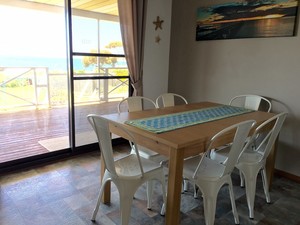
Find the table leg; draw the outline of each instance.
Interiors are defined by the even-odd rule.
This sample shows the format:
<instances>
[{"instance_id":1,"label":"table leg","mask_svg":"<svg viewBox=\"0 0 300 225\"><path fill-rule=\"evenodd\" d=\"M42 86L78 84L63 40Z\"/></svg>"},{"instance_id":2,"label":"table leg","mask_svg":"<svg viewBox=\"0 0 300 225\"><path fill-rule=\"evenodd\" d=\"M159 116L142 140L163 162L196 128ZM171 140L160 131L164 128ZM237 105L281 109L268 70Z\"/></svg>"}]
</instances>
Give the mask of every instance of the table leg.
<instances>
[{"instance_id":1,"label":"table leg","mask_svg":"<svg viewBox=\"0 0 300 225\"><path fill-rule=\"evenodd\" d=\"M111 191L111 184L112 183L108 182L106 184L102 198L102 202L106 204L110 203ZM104 175L105 169L106 169L104 159L103 161L103 157L101 157L101 182Z\"/></svg>"},{"instance_id":2,"label":"table leg","mask_svg":"<svg viewBox=\"0 0 300 225\"><path fill-rule=\"evenodd\" d=\"M170 151L169 170L168 184L167 199L167 203L166 212L165 219L166 217L165 224L168 225L178 225L180 222L180 213L181 193L182 183L183 161L183 151L178 149L173 149Z\"/></svg>"}]
</instances>

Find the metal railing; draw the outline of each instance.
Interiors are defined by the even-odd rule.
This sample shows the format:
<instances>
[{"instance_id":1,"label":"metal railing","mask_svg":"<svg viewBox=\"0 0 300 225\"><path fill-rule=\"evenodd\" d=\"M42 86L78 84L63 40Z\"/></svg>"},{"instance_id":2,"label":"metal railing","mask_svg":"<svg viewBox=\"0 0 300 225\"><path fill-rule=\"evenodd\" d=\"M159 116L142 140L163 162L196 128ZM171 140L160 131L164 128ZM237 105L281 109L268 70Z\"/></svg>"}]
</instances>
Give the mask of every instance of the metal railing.
<instances>
[{"instance_id":1,"label":"metal railing","mask_svg":"<svg viewBox=\"0 0 300 225\"><path fill-rule=\"evenodd\" d=\"M0 109L15 107L35 106L36 108L41 107L49 107L61 105L67 105L68 98L67 73L49 73L49 69L46 67L0 67ZM125 67L123 68L103 68L100 73L76 73L75 86L76 93L74 94L78 102L82 103L86 103L94 101L109 101L115 98L124 97L124 93L120 91L120 95L115 93L123 87L127 95L129 84L129 76L118 76L113 73L113 70L128 69Z\"/></svg>"}]
</instances>

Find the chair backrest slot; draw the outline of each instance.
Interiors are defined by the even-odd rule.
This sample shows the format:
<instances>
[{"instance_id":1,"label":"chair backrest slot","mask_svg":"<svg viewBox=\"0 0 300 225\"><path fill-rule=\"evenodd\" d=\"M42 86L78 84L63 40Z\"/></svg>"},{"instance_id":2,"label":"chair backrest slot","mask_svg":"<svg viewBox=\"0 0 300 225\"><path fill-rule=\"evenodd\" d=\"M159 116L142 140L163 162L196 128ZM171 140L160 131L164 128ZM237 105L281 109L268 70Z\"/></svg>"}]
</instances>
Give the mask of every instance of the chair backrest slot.
<instances>
[{"instance_id":1,"label":"chair backrest slot","mask_svg":"<svg viewBox=\"0 0 300 225\"><path fill-rule=\"evenodd\" d=\"M176 101L177 99L184 103L184 104L188 104L187 100L182 96L178 94L172 93L165 93L157 97L156 102L157 107L159 107L161 105L163 107L168 107L173 106L179 101Z\"/></svg>"},{"instance_id":2,"label":"chair backrest slot","mask_svg":"<svg viewBox=\"0 0 300 225\"><path fill-rule=\"evenodd\" d=\"M265 129L269 126L272 126L272 128L264 134L263 138L258 145L255 150L261 153L264 156L260 159L262 160L266 160L266 159L270 153L275 142L278 136L284 122L287 115L287 112L283 112L281 113L276 115L266 121L257 127L250 141L256 141L256 137Z\"/></svg>"},{"instance_id":3,"label":"chair backrest slot","mask_svg":"<svg viewBox=\"0 0 300 225\"><path fill-rule=\"evenodd\" d=\"M132 96L134 97L129 97L122 100L118 105L118 111L119 113L125 110L124 107L129 112L141 111L148 107L153 108L157 108L155 102L152 100L146 97L140 96ZM126 104L127 102L127 107L125 106Z\"/></svg>"},{"instance_id":4,"label":"chair backrest slot","mask_svg":"<svg viewBox=\"0 0 300 225\"><path fill-rule=\"evenodd\" d=\"M258 95L253 95L250 94L246 95L239 95L234 97L230 100L229 105L234 105L243 107L249 109L257 111L264 108L266 109L262 111L265 111L270 112L271 110L272 105L270 101L266 98Z\"/></svg>"}]
</instances>

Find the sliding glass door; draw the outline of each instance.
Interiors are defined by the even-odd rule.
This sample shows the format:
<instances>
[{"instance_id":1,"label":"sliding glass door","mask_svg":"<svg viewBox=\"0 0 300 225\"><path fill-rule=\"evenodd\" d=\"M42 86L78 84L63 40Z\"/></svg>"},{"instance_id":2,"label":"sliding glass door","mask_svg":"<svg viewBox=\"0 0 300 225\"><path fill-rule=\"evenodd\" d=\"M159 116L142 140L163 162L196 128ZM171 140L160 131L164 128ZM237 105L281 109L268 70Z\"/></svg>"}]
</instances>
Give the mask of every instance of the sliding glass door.
<instances>
[{"instance_id":1,"label":"sliding glass door","mask_svg":"<svg viewBox=\"0 0 300 225\"><path fill-rule=\"evenodd\" d=\"M128 96L129 90L129 81L127 65L125 60L121 36L117 7L117 0L113 1L109 1L110 7L107 6L108 3L101 0L94 0L92 6L83 5L79 6L77 0L71 0L72 15L70 19L71 35L70 58L72 58L71 69L71 86L72 90L71 103L72 103L71 112L74 119L74 133L73 138L76 140L72 143L76 147L84 146L97 141L96 137L90 125L87 121L86 116L91 113L100 114L117 113L117 105L119 101Z\"/></svg>"},{"instance_id":2,"label":"sliding glass door","mask_svg":"<svg viewBox=\"0 0 300 225\"><path fill-rule=\"evenodd\" d=\"M1 121L0 152L0 163L5 163L30 157L42 155L69 148L68 85L67 67L66 32L64 6L64 0L56 1L60 6L13 0L15 1L0 1L0 27L1 31L0 40L0 117Z\"/></svg>"},{"instance_id":3,"label":"sliding glass door","mask_svg":"<svg viewBox=\"0 0 300 225\"><path fill-rule=\"evenodd\" d=\"M128 96L129 90L129 80L128 71L124 55L120 31L117 6L117 0L57 0L53 1L45 0L13 0L0 2L0 117L1 121L0 152L0 167L9 163L17 163L54 156L64 153L71 154L84 147L97 141L85 116L91 113L104 114L117 112L117 105L120 100Z\"/></svg>"}]
</instances>

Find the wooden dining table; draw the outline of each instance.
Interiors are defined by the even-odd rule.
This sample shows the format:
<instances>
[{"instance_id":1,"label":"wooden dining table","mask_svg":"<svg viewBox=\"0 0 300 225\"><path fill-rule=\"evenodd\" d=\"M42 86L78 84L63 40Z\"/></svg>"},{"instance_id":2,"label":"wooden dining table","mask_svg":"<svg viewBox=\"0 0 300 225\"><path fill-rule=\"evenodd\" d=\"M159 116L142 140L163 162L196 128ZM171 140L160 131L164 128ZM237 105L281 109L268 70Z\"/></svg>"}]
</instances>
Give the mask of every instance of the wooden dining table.
<instances>
[{"instance_id":1,"label":"wooden dining table","mask_svg":"<svg viewBox=\"0 0 300 225\"><path fill-rule=\"evenodd\" d=\"M125 123L125 121L160 116L188 111L213 107L221 105L221 104L210 102L202 102L155 109L146 110L135 112L125 112L118 114L103 115L107 120L120 124L132 133L136 143L148 148L162 155L168 156L169 160L167 198L165 221L165 225L175 225L180 224L180 209L183 167L184 158L190 157L205 151L206 144L211 138L215 134L219 131L229 126L242 121L249 120L255 120L256 124L250 133L259 125L274 115L273 113L258 111L253 111L243 114L215 120L182 128L160 133L151 132ZM270 184L271 182L275 159L275 146L269 157L267 163L267 175ZM110 127L111 132L121 137L128 138L125 133L122 132L112 123ZM103 197L102 201L106 203L110 202L110 185L107 185ZM221 146L228 143L232 140L232 134L228 134L228 138L223 139L217 142L217 145ZM102 162L102 175L106 166Z\"/></svg>"}]
</instances>

